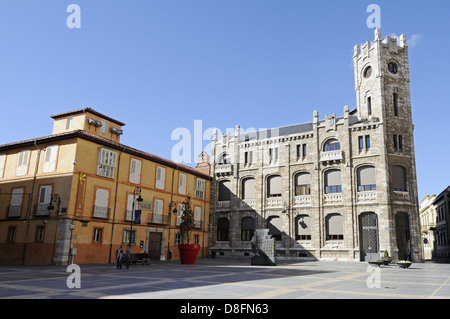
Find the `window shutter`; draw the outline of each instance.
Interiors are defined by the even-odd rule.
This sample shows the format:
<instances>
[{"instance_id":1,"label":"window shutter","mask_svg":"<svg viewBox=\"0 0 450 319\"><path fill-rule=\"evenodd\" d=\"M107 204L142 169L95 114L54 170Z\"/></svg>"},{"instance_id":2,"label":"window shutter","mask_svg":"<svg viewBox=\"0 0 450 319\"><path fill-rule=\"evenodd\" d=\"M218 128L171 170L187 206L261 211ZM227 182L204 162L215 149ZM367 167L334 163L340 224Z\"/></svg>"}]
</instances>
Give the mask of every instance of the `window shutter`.
<instances>
[{"instance_id":1,"label":"window shutter","mask_svg":"<svg viewBox=\"0 0 450 319\"><path fill-rule=\"evenodd\" d=\"M4 177L3 176L4 170L6 160L6 156L7 155L3 154L1 155L0 156L0 178Z\"/></svg>"},{"instance_id":2,"label":"window shutter","mask_svg":"<svg viewBox=\"0 0 450 319\"><path fill-rule=\"evenodd\" d=\"M328 235L343 235L343 216L338 214L331 214L327 216L328 224L327 222L328 230Z\"/></svg>"},{"instance_id":3,"label":"window shutter","mask_svg":"<svg viewBox=\"0 0 450 319\"><path fill-rule=\"evenodd\" d=\"M47 215L49 214L48 209L47 209L49 205L51 200L52 191L52 187L51 185L47 185L45 186L41 186L40 188L38 202L36 213L36 215Z\"/></svg>"},{"instance_id":4,"label":"window shutter","mask_svg":"<svg viewBox=\"0 0 450 319\"><path fill-rule=\"evenodd\" d=\"M219 184L219 201L230 201L231 199L231 182L229 181L220 181Z\"/></svg>"},{"instance_id":5,"label":"window shutter","mask_svg":"<svg viewBox=\"0 0 450 319\"><path fill-rule=\"evenodd\" d=\"M140 184L141 166L141 160L131 159L130 166L130 176L129 178L131 183Z\"/></svg>"},{"instance_id":6,"label":"window shutter","mask_svg":"<svg viewBox=\"0 0 450 319\"><path fill-rule=\"evenodd\" d=\"M157 167L156 178L156 188L160 189L164 189L165 187L165 168L161 167Z\"/></svg>"},{"instance_id":7,"label":"window shutter","mask_svg":"<svg viewBox=\"0 0 450 319\"><path fill-rule=\"evenodd\" d=\"M8 216L11 217L20 217L21 210L22 206L22 202L24 190L23 188L18 188L20 189L13 189L12 193L9 212Z\"/></svg>"},{"instance_id":8,"label":"window shutter","mask_svg":"<svg viewBox=\"0 0 450 319\"><path fill-rule=\"evenodd\" d=\"M47 146L46 148L44 161L43 168L43 172L53 172L55 169L56 165L57 155L58 145L53 145L51 146Z\"/></svg>"},{"instance_id":9,"label":"window shutter","mask_svg":"<svg viewBox=\"0 0 450 319\"><path fill-rule=\"evenodd\" d=\"M326 172L326 186L337 186L341 185L341 171L339 170L331 170Z\"/></svg>"},{"instance_id":10,"label":"window shutter","mask_svg":"<svg viewBox=\"0 0 450 319\"><path fill-rule=\"evenodd\" d=\"M297 220L297 234L300 235L311 235L311 217L307 215L300 215Z\"/></svg>"},{"instance_id":11,"label":"window shutter","mask_svg":"<svg viewBox=\"0 0 450 319\"><path fill-rule=\"evenodd\" d=\"M254 199L255 197L255 179L253 178L248 178L243 181L243 189L242 191L243 195L243 199Z\"/></svg>"},{"instance_id":12,"label":"window shutter","mask_svg":"<svg viewBox=\"0 0 450 319\"><path fill-rule=\"evenodd\" d=\"M296 175L296 185L309 185L310 183L310 174L308 173L300 173Z\"/></svg>"},{"instance_id":13,"label":"window shutter","mask_svg":"<svg viewBox=\"0 0 450 319\"><path fill-rule=\"evenodd\" d=\"M105 218L107 218L108 205L109 199L109 191L107 190L101 189L97 189L96 191L96 195L94 213L94 217Z\"/></svg>"},{"instance_id":14,"label":"window shutter","mask_svg":"<svg viewBox=\"0 0 450 319\"><path fill-rule=\"evenodd\" d=\"M187 176L184 174L180 173L179 176L178 193L181 194L186 194Z\"/></svg>"},{"instance_id":15,"label":"window shutter","mask_svg":"<svg viewBox=\"0 0 450 319\"><path fill-rule=\"evenodd\" d=\"M182 204L178 204L177 213L176 227L177 226L179 226L181 222L181 218L183 214L184 209L184 205Z\"/></svg>"},{"instance_id":16,"label":"window shutter","mask_svg":"<svg viewBox=\"0 0 450 319\"><path fill-rule=\"evenodd\" d=\"M137 207L137 201L133 194L128 194L127 201L126 219L127 221L131 221L133 217L133 199L134 201L134 208L136 211Z\"/></svg>"},{"instance_id":17,"label":"window shutter","mask_svg":"<svg viewBox=\"0 0 450 319\"><path fill-rule=\"evenodd\" d=\"M269 178L269 195L273 195L282 194L282 180L281 176L272 176L270 177Z\"/></svg>"},{"instance_id":18,"label":"window shutter","mask_svg":"<svg viewBox=\"0 0 450 319\"><path fill-rule=\"evenodd\" d=\"M16 176L22 176L27 174L28 164L30 150L26 150L25 151L21 151L19 154L17 167L16 170Z\"/></svg>"},{"instance_id":19,"label":"window shutter","mask_svg":"<svg viewBox=\"0 0 450 319\"><path fill-rule=\"evenodd\" d=\"M161 200L155 199L154 211L153 222L158 224L162 223L163 205L163 201Z\"/></svg>"},{"instance_id":20,"label":"window shutter","mask_svg":"<svg viewBox=\"0 0 450 319\"><path fill-rule=\"evenodd\" d=\"M407 190L406 183L405 169L403 167L399 166L393 166L392 170L393 180L393 186L394 190L400 190L405 191Z\"/></svg>"},{"instance_id":21,"label":"window shutter","mask_svg":"<svg viewBox=\"0 0 450 319\"><path fill-rule=\"evenodd\" d=\"M358 186L369 185L375 185L376 183L375 172L375 168L371 166L366 166L359 169L359 175L358 173L359 182Z\"/></svg>"},{"instance_id":22,"label":"window shutter","mask_svg":"<svg viewBox=\"0 0 450 319\"><path fill-rule=\"evenodd\" d=\"M194 223L196 228L200 228L201 224L201 211L202 211L201 207L195 207L194 212Z\"/></svg>"}]
</instances>

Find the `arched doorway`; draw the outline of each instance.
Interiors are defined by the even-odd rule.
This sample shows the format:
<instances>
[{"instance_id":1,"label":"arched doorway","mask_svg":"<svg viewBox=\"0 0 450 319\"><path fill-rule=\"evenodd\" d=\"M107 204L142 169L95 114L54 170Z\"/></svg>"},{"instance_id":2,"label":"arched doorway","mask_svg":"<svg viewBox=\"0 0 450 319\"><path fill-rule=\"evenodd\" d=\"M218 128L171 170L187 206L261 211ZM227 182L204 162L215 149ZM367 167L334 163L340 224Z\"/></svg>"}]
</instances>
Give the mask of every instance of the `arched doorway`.
<instances>
[{"instance_id":1,"label":"arched doorway","mask_svg":"<svg viewBox=\"0 0 450 319\"><path fill-rule=\"evenodd\" d=\"M360 261L379 260L379 247L378 224L378 218L376 214L372 212L362 213L359 217L360 243Z\"/></svg>"}]
</instances>

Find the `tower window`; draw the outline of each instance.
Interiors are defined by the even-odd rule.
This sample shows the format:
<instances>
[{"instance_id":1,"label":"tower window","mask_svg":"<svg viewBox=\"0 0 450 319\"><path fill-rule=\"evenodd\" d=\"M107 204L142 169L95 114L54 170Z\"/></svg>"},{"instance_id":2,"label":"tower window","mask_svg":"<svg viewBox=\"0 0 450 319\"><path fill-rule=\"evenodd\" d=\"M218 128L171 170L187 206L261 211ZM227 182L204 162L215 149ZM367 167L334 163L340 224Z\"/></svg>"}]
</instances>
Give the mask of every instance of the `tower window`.
<instances>
[{"instance_id":1,"label":"tower window","mask_svg":"<svg viewBox=\"0 0 450 319\"><path fill-rule=\"evenodd\" d=\"M371 66L368 66L364 71L363 76L365 77L363 78L368 78L370 77L372 73L372 69Z\"/></svg>"},{"instance_id":2,"label":"tower window","mask_svg":"<svg viewBox=\"0 0 450 319\"><path fill-rule=\"evenodd\" d=\"M372 114L371 101L371 97L367 97L367 103L368 115L371 116Z\"/></svg>"},{"instance_id":3,"label":"tower window","mask_svg":"<svg viewBox=\"0 0 450 319\"><path fill-rule=\"evenodd\" d=\"M390 73L395 74L397 74L398 70L397 64L396 64L392 62L391 61L388 65L388 71L389 69Z\"/></svg>"},{"instance_id":4,"label":"tower window","mask_svg":"<svg viewBox=\"0 0 450 319\"><path fill-rule=\"evenodd\" d=\"M398 116L399 115L398 112L398 95L397 93L393 93L393 106L394 116Z\"/></svg>"}]
</instances>

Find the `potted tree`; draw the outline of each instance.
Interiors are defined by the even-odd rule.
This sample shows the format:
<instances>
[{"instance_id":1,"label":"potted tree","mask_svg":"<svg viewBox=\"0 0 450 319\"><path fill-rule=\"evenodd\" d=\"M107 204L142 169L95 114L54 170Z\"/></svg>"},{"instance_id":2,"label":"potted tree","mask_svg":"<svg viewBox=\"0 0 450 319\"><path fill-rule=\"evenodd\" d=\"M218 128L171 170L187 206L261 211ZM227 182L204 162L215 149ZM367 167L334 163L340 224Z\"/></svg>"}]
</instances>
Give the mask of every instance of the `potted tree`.
<instances>
[{"instance_id":1,"label":"potted tree","mask_svg":"<svg viewBox=\"0 0 450 319\"><path fill-rule=\"evenodd\" d=\"M181 217L180 229L180 233L182 240L183 244L178 244L178 248L180 255L180 260L182 264L195 264L196 258L201 245L197 244L192 244L190 243L192 232L192 230L195 226L194 214L192 210L190 195L188 195L186 199L183 201L184 209L183 213Z\"/></svg>"},{"instance_id":2,"label":"potted tree","mask_svg":"<svg viewBox=\"0 0 450 319\"><path fill-rule=\"evenodd\" d=\"M381 259L381 261L382 261L384 265L389 265L393 258L389 256L388 252L389 251L385 250L384 255Z\"/></svg>"}]
</instances>

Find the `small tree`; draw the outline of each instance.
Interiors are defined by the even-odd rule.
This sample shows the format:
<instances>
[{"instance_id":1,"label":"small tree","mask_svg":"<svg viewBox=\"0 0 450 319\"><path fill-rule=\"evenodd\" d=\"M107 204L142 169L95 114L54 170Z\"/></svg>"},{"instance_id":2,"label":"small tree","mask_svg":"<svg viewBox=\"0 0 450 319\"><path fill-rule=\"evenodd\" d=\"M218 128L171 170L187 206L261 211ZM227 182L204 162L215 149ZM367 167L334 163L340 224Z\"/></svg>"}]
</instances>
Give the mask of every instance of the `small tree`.
<instances>
[{"instance_id":1,"label":"small tree","mask_svg":"<svg viewBox=\"0 0 450 319\"><path fill-rule=\"evenodd\" d=\"M187 198L183 201L184 209L183 213L181 217L180 230L180 234L184 244L188 244L190 243L191 233L195 225L194 216L192 209L190 195L187 195Z\"/></svg>"}]
</instances>

